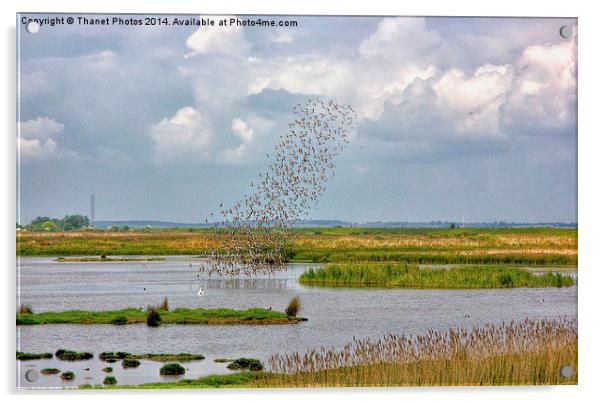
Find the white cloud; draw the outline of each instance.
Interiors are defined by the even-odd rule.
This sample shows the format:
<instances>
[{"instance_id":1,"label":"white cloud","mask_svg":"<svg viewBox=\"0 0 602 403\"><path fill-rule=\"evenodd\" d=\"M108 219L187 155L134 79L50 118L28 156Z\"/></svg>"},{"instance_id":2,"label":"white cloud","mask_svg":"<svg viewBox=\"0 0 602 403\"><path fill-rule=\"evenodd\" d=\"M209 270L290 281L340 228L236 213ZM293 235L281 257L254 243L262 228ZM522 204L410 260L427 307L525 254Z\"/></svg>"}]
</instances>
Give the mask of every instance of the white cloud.
<instances>
[{"instance_id":1,"label":"white cloud","mask_svg":"<svg viewBox=\"0 0 602 403\"><path fill-rule=\"evenodd\" d=\"M29 139L47 139L55 136L63 132L65 126L61 123L57 122L53 119L46 117L38 117L35 119L31 119L24 122L20 122L19 127L21 137Z\"/></svg>"},{"instance_id":2,"label":"white cloud","mask_svg":"<svg viewBox=\"0 0 602 403\"><path fill-rule=\"evenodd\" d=\"M208 18L215 20L215 26L202 26L186 40L186 45L192 51L191 55L216 53L240 55L244 54L250 49L250 45L246 40L242 28L235 25L217 26L219 20L232 18L229 16L213 16Z\"/></svg>"},{"instance_id":3,"label":"white cloud","mask_svg":"<svg viewBox=\"0 0 602 403\"><path fill-rule=\"evenodd\" d=\"M377 30L360 44L358 51L361 56L367 58L374 57L393 58L397 59L408 58L414 58L418 55L428 56L423 53L431 51L442 43L439 34L435 31L427 30L424 18L404 17L400 18L383 18L378 25Z\"/></svg>"},{"instance_id":4,"label":"white cloud","mask_svg":"<svg viewBox=\"0 0 602 403\"><path fill-rule=\"evenodd\" d=\"M239 118L232 119L231 130L244 142L242 143L247 143L251 141L253 137L253 130L249 128L245 122Z\"/></svg>"},{"instance_id":5,"label":"white cloud","mask_svg":"<svg viewBox=\"0 0 602 403\"><path fill-rule=\"evenodd\" d=\"M188 106L178 110L174 116L168 119L166 118L151 127L150 134L154 144L154 160L159 163L176 160L183 156L191 156L200 157L205 160L208 156L208 148L212 140L212 134L206 119L202 117L200 113L192 107Z\"/></svg>"},{"instance_id":6,"label":"white cloud","mask_svg":"<svg viewBox=\"0 0 602 403\"><path fill-rule=\"evenodd\" d=\"M34 139L28 140L30 139L21 138L19 141L20 153L21 159L26 161L31 160L37 160L44 159L54 154L56 150L57 146L55 141L51 138L44 140Z\"/></svg>"},{"instance_id":7,"label":"white cloud","mask_svg":"<svg viewBox=\"0 0 602 403\"><path fill-rule=\"evenodd\" d=\"M54 138L62 133L64 129L64 125L48 117L39 117L35 119L31 119L24 122L19 122L19 148L21 159L24 161L45 159L53 155L57 150L57 144Z\"/></svg>"}]
</instances>

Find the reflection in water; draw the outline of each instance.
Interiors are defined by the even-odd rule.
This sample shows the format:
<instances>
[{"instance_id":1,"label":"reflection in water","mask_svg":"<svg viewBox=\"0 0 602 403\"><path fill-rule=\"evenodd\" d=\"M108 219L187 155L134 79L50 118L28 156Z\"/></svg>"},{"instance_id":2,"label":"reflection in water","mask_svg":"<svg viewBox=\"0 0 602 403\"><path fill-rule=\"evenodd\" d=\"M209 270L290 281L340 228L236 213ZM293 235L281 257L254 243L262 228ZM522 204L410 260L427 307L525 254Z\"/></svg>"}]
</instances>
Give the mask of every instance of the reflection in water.
<instances>
[{"instance_id":1,"label":"reflection in water","mask_svg":"<svg viewBox=\"0 0 602 403\"><path fill-rule=\"evenodd\" d=\"M19 303L30 304L35 311L78 309L99 310L139 307L160 303L167 296L171 307L225 307L244 309L255 306L283 310L292 296L299 295L301 300L301 315L310 320L296 325L262 326L235 325L223 326L165 325L155 328L139 325L116 326L108 325L51 325L18 327L18 350L30 352L53 352L60 348L91 352L116 351L167 353L181 352L202 353L208 358L201 363L190 363L192 377L213 373L228 372L223 364L212 363L214 358L255 357L265 361L274 352L289 352L329 346L341 346L355 337L379 337L387 333L421 334L429 328L441 330L459 326L469 327L512 320L554 318L561 316L576 317L577 301L577 288L534 288L465 290L360 289L306 287L298 284L297 279L307 266L303 264L289 265L287 270L270 276L210 278L198 274L199 260L188 257L174 257L162 262L56 263L49 257L21 258ZM139 368L117 376L119 383L137 383L160 380L156 363L145 363ZM80 373L79 363L63 363L56 368L76 370L75 383L99 383L105 374ZM23 381L22 386L58 386L62 382L50 376L41 376L35 385ZM42 361L20 363L41 367L52 366ZM206 293L199 297L197 293L201 284ZM23 379L26 368L20 367L19 376ZM95 379L85 381L90 375Z\"/></svg>"}]
</instances>

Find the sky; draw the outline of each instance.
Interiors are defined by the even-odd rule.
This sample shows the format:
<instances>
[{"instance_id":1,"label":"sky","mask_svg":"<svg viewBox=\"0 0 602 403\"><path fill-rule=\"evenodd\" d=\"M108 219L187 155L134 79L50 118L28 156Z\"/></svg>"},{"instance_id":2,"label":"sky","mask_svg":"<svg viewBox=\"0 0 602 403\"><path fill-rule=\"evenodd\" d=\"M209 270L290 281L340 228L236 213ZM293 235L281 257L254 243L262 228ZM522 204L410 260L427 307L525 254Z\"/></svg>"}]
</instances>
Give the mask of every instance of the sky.
<instances>
[{"instance_id":1,"label":"sky","mask_svg":"<svg viewBox=\"0 0 602 403\"><path fill-rule=\"evenodd\" d=\"M576 19L388 17L271 17L266 19L297 21L297 27L98 26L70 25L42 26L37 34L27 33L23 24L18 27L18 220L23 224L38 216L89 215L90 193L96 194L96 220L161 220L177 222L200 222L222 202L227 206L241 199L270 161L265 158L288 128L293 105L313 96L351 104L359 113L359 123L346 150L337 159L336 174L310 216L315 219L337 219L357 222L376 221L454 221L577 222L577 133L576 126L577 94ZM558 32L566 24L573 34L564 39ZM27 17L42 18L47 15L23 14Z\"/></svg>"}]
</instances>

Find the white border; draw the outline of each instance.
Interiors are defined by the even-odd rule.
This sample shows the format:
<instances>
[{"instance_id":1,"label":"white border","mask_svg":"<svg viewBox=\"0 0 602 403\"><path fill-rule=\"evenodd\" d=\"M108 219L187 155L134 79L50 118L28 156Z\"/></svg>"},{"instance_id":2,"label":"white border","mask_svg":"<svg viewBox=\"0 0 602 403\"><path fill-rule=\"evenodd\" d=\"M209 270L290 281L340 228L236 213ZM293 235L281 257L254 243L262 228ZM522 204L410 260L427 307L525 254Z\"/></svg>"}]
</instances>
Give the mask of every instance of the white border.
<instances>
[{"instance_id":1,"label":"white border","mask_svg":"<svg viewBox=\"0 0 602 403\"><path fill-rule=\"evenodd\" d=\"M2 27L2 82L1 113L4 130L2 137L2 207L3 218L0 245L1 250L5 308L2 312L3 328L2 391L8 395L6 401L21 400L28 401L42 399L46 402L85 400L103 402L107 400L107 392L15 392L15 326L14 322L15 292L15 181L15 15L16 11L61 12L181 13L274 14L421 15L490 16L535 16L578 17L579 35L579 246L579 385L572 387L420 388L321 390L218 390L150 391L142 392L112 391L110 399L131 400L137 393L150 402L164 402L172 394L179 401L260 401L265 403L274 401L305 402L310 399L358 402L373 398L382 401L420 400L428 402L492 402L525 401L566 402L598 400L597 385L602 383L600 379L600 340L601 336L599 291L602 268L596 252L600 249L600 207L602 203L599 188L601 168L600 127L600 75L602 71L600 60L601 16L590 2L574 0L566 1L527 2L523 0L508 0L496 2L466 0L401 2L397 5L383 0L372 0L364 2L311 0L292 2L274 0L193 2L189 0L147 1L112 0L75 2L67 0L21 0L0 2Z\"/></svg>"}]
</instances>

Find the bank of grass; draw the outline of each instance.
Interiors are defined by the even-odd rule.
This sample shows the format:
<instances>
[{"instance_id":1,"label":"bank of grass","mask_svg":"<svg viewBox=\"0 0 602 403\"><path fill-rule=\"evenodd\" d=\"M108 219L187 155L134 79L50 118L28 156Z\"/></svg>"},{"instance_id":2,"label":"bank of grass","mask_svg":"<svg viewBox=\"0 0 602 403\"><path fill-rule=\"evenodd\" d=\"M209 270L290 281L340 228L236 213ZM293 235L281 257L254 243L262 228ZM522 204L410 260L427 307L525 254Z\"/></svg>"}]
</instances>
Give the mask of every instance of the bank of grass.
<instances>
[{"instance_id":1,"label":"bank of grass","mask_svg":"<svg viewBox=\"0 0 602 403\"><path fill-rule=\"evenodd\" d=\"M299 280L300 284L336 287L389 287L454 289L477 288L547 287L565 287L573 285L573 281L570 276L556 273L535 274L525 269L516 267L484 266L459 267L430 269L421 269L416 265L411 265L395 263L379 263L366 262L362 263L349 263L331 264L325 267L317 269L311 268L300 276Z\"/></svg>"},{"instance_id":2,"label":"bank of grass","mask_svg":"<svg viewBox=\"0 0 602 403\"><path fill-rule=\"evenodd\" d=\"M505 228L497 229L475 228L448 229L410 228L332 228L297 228L292 248L287 254L292 261L327 262L376 261L392 261L421 264L496 264L577 266L577 228ZM17 254L23 256L41 255L55 256L148 255L205 255L209 249L220 245L220 234L208 229L164 229L164 230L117 232L94 231L53 233L20 231L17 235Z\"/></svg>"},{"instance_id":3,"label":"bank of grass","mask_svg":"<svg viewBox=\"0 0 602 403\"><path fill-rule=\"evenodd\" d=\"M177 308L170 311L159 310L162 324L187 324L210 325L241 324L260 325L283 324L295 324L304 318L289 317L284 313L261 308L252 308L245 310L237 310L226 308L214 308L210 309L200 308ZM116 317L125 317L128 324L147 323L147 311L135 308L127 308L122 310L104 311L94 311L72 310L56 312L44 312L29 314L16 314L16 325L63 324L111 324Z\"/></svg>"},{"instance_id":4,"label":"bank of grass","mask_svg":"<svg viewBox=\"0 0 602 403\"><path fill-rule=\"evenodd\" d=\"M197 379L150 383L139 385L121 385L120 388L164 388L275 387L359 387L382 386L501 385L539 385L578 384L577 336L576 321L566 319L534 321L527 319L521 322L513 322L497 325L487 325L470 329L454 328L444 331L430 330L422 335L410 336L390 334L375 340L367 339L355 339L341 349L331 348L312 349L302 353L276 354L269 358L270 372L243 372L234 374L208 376ZM560 367L570 365L574 371L567 379L561 376ZM81 388L97 388L101 386L82 385Z\"/></svg>"}]
</instances>

